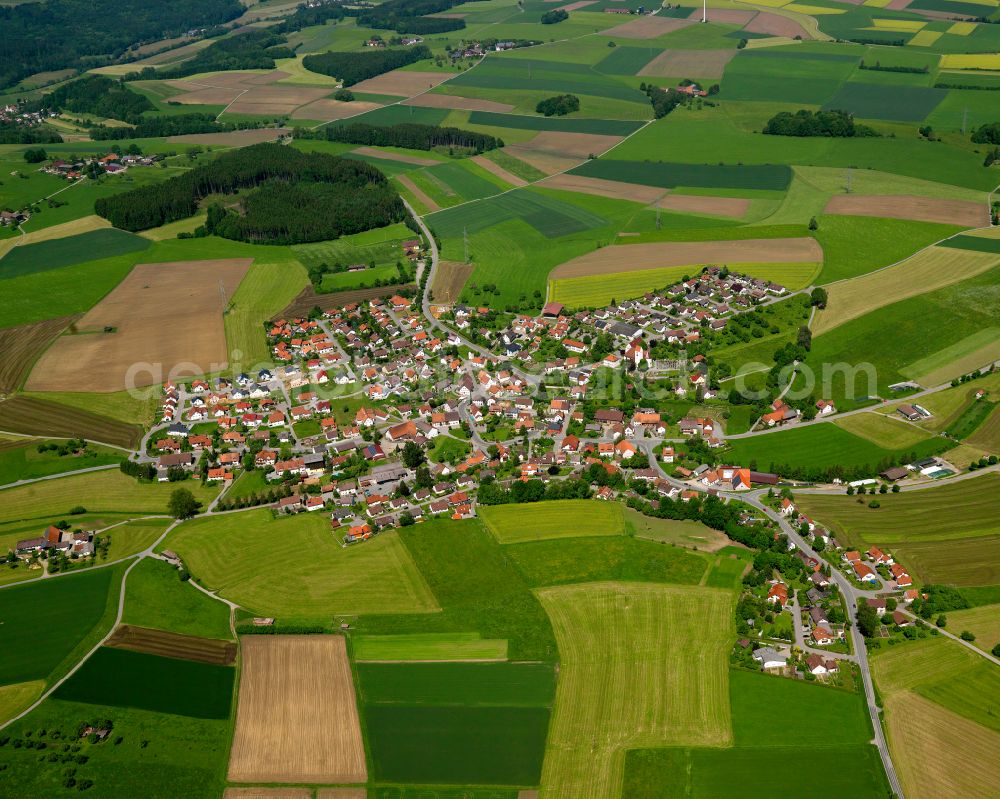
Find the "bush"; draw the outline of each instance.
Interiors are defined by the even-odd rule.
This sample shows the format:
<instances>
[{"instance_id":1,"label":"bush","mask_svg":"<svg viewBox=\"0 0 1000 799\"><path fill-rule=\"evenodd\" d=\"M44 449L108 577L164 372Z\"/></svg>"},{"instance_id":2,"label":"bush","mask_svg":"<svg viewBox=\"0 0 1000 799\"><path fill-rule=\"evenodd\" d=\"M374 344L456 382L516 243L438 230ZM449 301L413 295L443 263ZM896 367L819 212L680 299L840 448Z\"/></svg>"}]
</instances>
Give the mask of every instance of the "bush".
<instances>
[{"instance_id":1,"label":"bush","mask_svg":"<svg viewBox=\"0 0 1000 799\"><path fill-rule=\"evenodd\" d=\"M580 106L580 102L577 96L570 94L563 94L541 100L536 106L536 112L547 116L562 116L579 110Z\"/></svg>"},{"instance_id":2,"label":"bush","mask_svg":"<svg viewBox=\"0 0 1000 799\"><path fill-rule=\"evenodd\" d=\"M540 19L541 24L549 25L558 23L569 18L568 12L563 9L557 9L543 14Z\"/></svg>"}]
</instances>

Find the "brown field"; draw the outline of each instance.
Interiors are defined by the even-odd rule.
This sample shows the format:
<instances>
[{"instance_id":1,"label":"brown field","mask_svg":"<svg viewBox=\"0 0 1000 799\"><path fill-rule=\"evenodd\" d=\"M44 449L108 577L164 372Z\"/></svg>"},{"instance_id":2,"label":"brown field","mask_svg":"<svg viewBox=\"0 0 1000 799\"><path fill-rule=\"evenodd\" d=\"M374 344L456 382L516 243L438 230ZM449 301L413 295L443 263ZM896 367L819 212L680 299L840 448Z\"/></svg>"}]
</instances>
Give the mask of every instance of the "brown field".
<instances>
[{"instance_id":1,"label":"brown field","mask_svg":"<svg viewBox=\"0 0 1000 799\"><path fill-rule=\"evenodd\" d=\"M865 275L829 284L827 308L817 313L811 325L814 335L819 335L876 309L903 299L934 290L974 276L993 268L1000 262L1000 255L939 247L930 247L895 265Z\"/></svg>"},{"instance_id":2,"label":"brown field","mask_svg":"<svg viewBox=\"0 0 1000 799\"><path fill-rule=\"evenodd\" d=\"M74 326L76 334L61 336L40 359L28 380L27 389L37 391L119 391L135 386L160 384L172 369L184 374L201 374L225 368L228 361L220 284L224 286L228 297L232 296L253 260L246 258L136 265L130 274ZM149 366L130 376L130 370L139 363ZM111 327L115 332L102 332Z\"/></svg>"},{"instance_id":3,"label":"brown field","mask_svg":"<svg viewBox=\"0 0 1000 799\"><path fill-rule=\"evenodd\" d=\"M449 261L440 261L434 275L431 293L434 302L448 304L456 302L466 282L474 269L474 265L461 262Z\"/></svg>"},{"instance_id":4,"label":"brown field","mask_svg":"<svg viewBox=\"0 0 1000 799\"><path fill-rule=\"evenodd\" d=\"M726 65L736 54L737 50L666 50L645 66L637 75L643 76L674 77L691 75L703 78L721 78Z\"/></svg>"},{"instance_id":5,"label":"brown field","mask_svg":"<svg viewBox=\"0 0 1000 799\"><path fill-rule=\"evenodd\" d=\"M293 119L308 119L325 121L342 119L358 115L383 106L378 103L359 101L344 102L326 98L313 101L297 108L291 115Z\"/></svg>"},{"instance_id":6,"label":"brown field","mask_svg":"<svg viewBox=\"0 0 1000 799\"><path fill-rule=\"evenodd\" d=\"M331 635L297 636L246 636L242 639L243 665L233 744L227 779L237 782L313 782L338 783L365 782L367 778L364 749L351 670L344 637Z\"/></svg>"},{"instance_id":7,"label":"brown field","mask_svg":"<svg viewBox=\"0 0 1000 799\"><path fill-rule=\"evenodd\" d=\"M566 133L551 131L543 131L524 144L525 147L559 156L566 156L580 158L586 158L591 154L598 155L610 149L621 142L623 137L617 136L580 133Z\"/></svg>"},{"instance_id":8,"label":"brown field","mask_svg":"<svg viewBox=\"0 0 1000 799\"><path fill-rule=\"evenodd\" d=\"M504 149L508 154L524 162L549 175L565 171L581 163L583 158L574 158L561 156L539 150L533 149L527 145L507 145Z\"/></svg>"},{"instance_id":9,"label":"brown field","mask_svg":"<svg viewBox=\"0 0 1000 799\"><path fill-rule=\"evenodd\" d=\"M443 162L440 161L411 155L397 153L372 147L364 146L355 148L352 152L359 155L400 162L423 167L428 166L436 166Z\"/></svg>"},{"instance_id":10,"label":"brown field","mask_svg":"<svg viewBox=\"0 0 1000 799\"><path fill-rule=\"evenodd\" d=\"M550 280L693 264L724 264L728 262L761 263L797 263L822 261L822 251L815 239L802 237L783 239L755 239L735 241L647 243L606 247L570 260L556 267L549 275Z\"/></svg>"},{"instance_id":11,"label":"brown field","mask_svg":"<svg viewBox=\"0 0 1000 799\"><path fill-rule=\"evenodd\" d=\"M790 37L801 36L803 40L812 38L808 32L796 21L773 13L761 12L742 28L747 31L767 34L775 36L783 36Z\"/></svg>"},{"instance_id":12,"label":"brown field","mask_svg":"<svg viewBox=\"0 0 1000 799\"><path fill-rule=\"evenodd\" d=\"M559 174L546 179L537 184L545 188L558 189L648 204L653 203L665 193L665 189L596 178L566 174Z\"/></svg>"},{"instance_id":13,"label":"brown field","mask_svg":"<svg viewBox=\"0 0 1000 799\"><path fill-rule=\"evenodd\" d=\"M605 31L603 35L634 39L653 39L692 24L694 20L660 17L645 16L638 19L629 21Z\"/></svg>"},{"instance_id":14,"label":"brown field","mask_svg":"<svg viewBox=\"0 0 1000 799\"><path fill-rule=\"evenodd\" d=\"M451 77L451 74L443 72L427 72L396 70L359 82L351 87L352 91L401 96L413 96L436 86Z\"/></svg>"},{"instance_id":15,"label":"brown field","mask_svg":"<svg viewBox=\"0 0 1000 799\"><path fill-rule=\"evenodd\" d=\"M162 51L166 49L176 48L183 44L193 41L193 37L183 36L173 38L165 39L150 43L141 45L132 50L132 54L143 56L151 55Z\"/></svg>"},{"instance_id":16,"label":"brown field","mask_svg":"<svg viewBox=\"0 0 1000 799\"><path fill-rule=\"evenodd\" d=\"M750 203L749 199L690 195L667 194L657 203L661 208L685 212L737 218L742 218L749 211Z\"/></svg>"},{"instance_id":17,"label":"brown field","mask_svg":"<svg viewBox=\"0 0 1000 799\"><path fill-rule=\"evenodd\" d=\"M886 713L891 751L907 797L911 799L939 799L943 797L983 797L994 795L1000 778L1000 734L954 713L912 692L904 691L886 700Z\"/></svg>"},{"instance_id":18,"label":"brown field","mask_svg":"<svg viewBox=\"0 0 1000 799\"><path fill-rule=\"evenodd\" d=\"M426 93L404 101L400 105L410 105L423 107L478 111L487 111L505 113L513 110L515 106L508 104L493 101L470 98L454 95Z\"/></svg>"},{"instance_id":19,"label":"brown field","mask_svg":"<svg viewBox=\"0 0 1000 799\"><path fill-rule=\"evenodd\" d=\"M511 173L495 162L484 156L472 156L471 160L488 171L500 178L504 181L516 187L521 187L529 184L527 181Z\"/></svg>"},{"instance_id":20,"label":"brown field","mask_svg":"<svg viewBox=\"0 0 1000 799\"><path fill-rule=\"evenodd\" d=\"M79 317L69 316L0 330L0 393L8 393L18 388L37 358L65 328Z\"/></svg>"},{"instance_id":21,"label":"brown field","mask_svg":"<svg viewBox=\"0 0 1000 799\"><path fill-rule=\"evenodd\" d=\"M171 101L184 105L190 104L195 105L228 105L244 90L233 87L206 87L170 98Z\"/></svg>"},{"instance_id":22,"label":"brown field","mask_svg":"<svg viewBox=\"0 0 1000 799\"><path fill-rule=\"evenodd\" d=\"M823 212L827 214L854 215L936 222L973 227L989 225L988 207L984 204L970 201L938 199L917 196L903 195L877 196L839 195L831 198Z\"/></svg>"},{"instance_id":23,"label":"brown field","mask_svg":"<svg viewBox=\"0 0 1000 799\"><path fill-rule=\"evenodd\" d=\"M440 210L440 206L429 196L421 189L406 175L396 175L395 180L414 196L414 198L426 208L428 212L432 212Z\"/></svg>"},{"instance_id":24,"label":"brown field","mask_svg":"<svg viewBox=\"0 0 1000 799\"><path fill-rule=\"evenodd\" d=\"M710 22L729 24L735 24L741 26L752 20L756 13L755 11L747 11L735 9L713 9L710 16ZM702 17L702 10L695 10L690 14L689 19L700 22ZM858 0L859 4L863 0Z\"/></svg>"},{"instance_id":25,"label":"brown field","mask_svg":"<svg viewBox=\"0 0 1000 799\"><path fill-rule=\"evenodd\" d=\"M230 147L241 147L265 141L274 141L285 135L290 135L291 131L289 128L262 128L241 130L221 133L187 134L167 137L167 141L173 142Z\"/></svg>"},{"instance_id":26,"label":"brown field","mask_svg":"<svg viewBox=\"0 0 1000 799\"><path fill-rule=\"evenodd\" d=\"M342 308L348 304L379 298L389 297L400 292L416 292L416 284L376 287L321 294L317 294L310 284L295 299L275 317L290 317L305 316L317 305L326 310L333 310Z\"/></svg>"},{"instance_id":27,"label":"brown field","mask_svg":"<svg viewBox=\"0 0 1000 799\"><path fill-rule=\"evenodd\" d=\"M907 8L910 4L911 0L891 0L889 4L885 7L894 10L903 10Z\"/></svg>"},{"instance_id":28,"label":"brown field","mask_svg":"<svg viewBox=\"0 0 1000 799\"><path fill-rule=\"evenodd\" d=\"M134 448L141 439L143 428L136 424L130 424L55 402L21 396L0 402L0 430L23 434L60 437L79 437L127 448Z\"/></svg>"},{"instance_id":29,"label":"brown field","mask_svg":"<svg viewBox=\"0 0 1000 799\"><path fill-rule=\"evenodd\" d=\"M198 637L132 625L123 624L118 626L105 644L107 646L169 657L219 665L228 665L235 662L237 651L237 642Z\"/></svg>"},{"instance_id":30,"label":"brown field","mask_svg":"<svg viewBox=\"0 0 1000 799\"><path fill-rule=\"evenodd\" d=\"M293 787L287 788L259 787L229 787L224 790L223 799L312 799L312 788L297 788Z\"/></svg>"}]
</instances>

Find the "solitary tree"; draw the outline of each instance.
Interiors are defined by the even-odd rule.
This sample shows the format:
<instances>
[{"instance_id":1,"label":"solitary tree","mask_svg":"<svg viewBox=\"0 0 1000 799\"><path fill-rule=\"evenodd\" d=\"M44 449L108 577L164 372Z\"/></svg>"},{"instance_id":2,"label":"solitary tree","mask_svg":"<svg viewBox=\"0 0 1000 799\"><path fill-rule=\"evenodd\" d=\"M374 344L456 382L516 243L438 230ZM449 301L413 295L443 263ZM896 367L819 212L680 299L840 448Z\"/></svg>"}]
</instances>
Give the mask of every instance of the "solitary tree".
<instances>
[{"instance_id":1,"label":"solitary tree","mask_svg":"<svg viewBox=\"0 0 1000 799\"><path fill-rule=\"evenodd\" d=\"M857 621L858 627L862 634L867 638L874 637L877 632L879 624L878 615L874 608L866 604L859 604L857 612Z\"/></svg>"},{"instance_id":2,"label":"solitary tree","mask_svg":"<svg viewBox=\"0 0 1000 799\"><path fill-rule=\"evenodd\" d=\"M168 512L177 519L187 519L192 517L197 514L201 507L201 502L197 500L189 489L185 488L177 488L172 492L168 505Z\"/></svg>"},{"instance_id":3,"label":"solitary tree","mask_svg":"<svg viewBox=\"0 0 1000 799\"><path fill-rule=\"evenodd\" d=\"M811 301L812 305L822 308L826 307L828 299L827 291L821 287L815 287L811 293Z\"/></svg>"}]
</instances>

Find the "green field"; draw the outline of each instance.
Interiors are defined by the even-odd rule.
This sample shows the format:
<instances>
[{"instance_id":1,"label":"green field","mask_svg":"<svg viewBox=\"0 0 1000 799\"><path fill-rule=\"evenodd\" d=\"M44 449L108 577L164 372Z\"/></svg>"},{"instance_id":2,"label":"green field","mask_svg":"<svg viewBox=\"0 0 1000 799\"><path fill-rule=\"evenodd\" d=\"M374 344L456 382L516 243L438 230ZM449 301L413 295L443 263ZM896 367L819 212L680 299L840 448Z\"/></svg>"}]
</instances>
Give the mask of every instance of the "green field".
<instances>
[{"instance_id":1,"label":"green field","mask_svg":"<svg viewBox=\"0 0 1000 799\"><path fill-rule=\"evenodd\" d=\"M16 247L0 260L0 279L7 279L57 269L90 261L99 260L142 251L150 247L151 241L134 234L112 228L105 228L62 238Z\"/></svg>"},{"instance_id":2,"label":"green field","mask_svg":"<svg viewBox=\"0 0 1000 799\"><path fill-rule=\"evenodd\" d=\"M729 542L725 535L696 521L664 519L646 516L630 508L623 508L626 533L644 539L676 545L687 548L692 547L709 551L714 551Z\"/></svg>"},{"instance_id":3,"label":"green field","mask_svg":"<svg viewBox=\"0 0 1000 799\"><path fill-rule=\"evenodd\" d=\"M838 427L868 440L878 446L891 450L909 449L920 445L931 438L931 434L921 428L907 422L900 417L876 413L861 413L833 421Z\"/></svg>"},{"instance_id":4,"label":"green field","mask_svg":"<svg viewBox=\"0 0 1000 799\"><path fill-rule=\"evenodd\" d=\"M0 685L47 678L69 667L73 658L83 654L93 631L103 634L113 621L117 606L118 591L122 572L121 567L92 570L40 582L3 589L3 623L0 627ZM66 613L68 607L74 608L72 613Z\"/></svg>"},{"instance_id":5,"label":"green field","mask_svg":"<svg viewBox=\"0 0 1000 799\"><path fill-rule=\"evenodd\" d=\"M622 783L627 749L663 746L722 746L732 741L725 660L733 601L731 593L712 589L641 584L592 583L541 590L539 595L553 622L561 657L560 676L542 776L542 791L549 797L616 796Z\"/></svg>"},{"instance_id":6,"label":"green field","mask_svg":"<svg viewBox=\"0 0 1000 799\"><path fill-rule=\"evenodd\" d=\"M118 463L122 457L122 453L99 445L89 445L85 452L79 455L66 454L61 456L52 451L38 452L39 445L51 443L60 444L65 442L26 439L0 443L0 485L87 468Z\"/></svg>"},{"instance_id":7,"label":"green field","mask_svg":"<svg viewBox=\"0 0 1000 799\"><path fill-rule=\"evenodd\" d=\"M227 639L232 637L229 621L229 609L225 604L210 598L190 584L181 581L178 570L165 562L152 558L145 558L129 573L122 623L208 638Z\"/></svg>"},{"instance_id":8,"label":"green field","mask_svg":"<svg viewBox=\"0 0 1000 799\"><path fill-rule=\"evenodd\" d=\"M996 253L1000 253L1000 239L983 236L957 235L942 243L943 246L959 249L964 249L979 252Z\"/></svg>"},{"instance_id":9,"label":"green field","mask_svg":"<svg viewBox=\"0 0 1000 799\"><path fill-rule=\"evenodd\" d=\"M352 638L352 649L355 660L359 662L370 661L470 661L507 660L507 640L484 639L477 633L415 633L396 635L363 635Z\"/></svg>"},{"instance_id":10,"label":"green field","mask_svg":"<svg viewBox=\"0 0 1000 799\"><path fill-rule=\"evenodd\" d=\"M304 514L275 520L269 510L257 510L239 514L193 520L178 527L162 545L179 553L193 576L206 586L258 615L279 616L282 620L329 624L334 614L383 613L425 613L436 609L434 598L396 533L389 532L359 546L343 548L320 514Z\"/></svg>"},{"instance_id":11,"label":"green field","mask_svg":"<svg viewBox=\"0 0 1000 799\"><path fill-rule=\"evenodd\" d=\"M619 581L658 582L697 585L706 571L709 561L704 555L681 548L636 538L609 537L568 538L511 545L506 548L507 553L522 572L531 586L543 586L596 581Z\"/></svg>"},{"instance_id":12,"label":"green field","mask_svg":"<svg viewBox=\"0 0 1000 799\"><path fill-rule=\"evenodd\" d=\"M538 131L552 131L603 135L626 136L642 127L642 123L614 120L557 117L531 116L520 114L508 114L480 111L472 111L469 116L469 123L483 127L504 128Z\"/></svg>"},{"instance_id":13,"label":"green field","mask_svg":"<svg viewBox=\"0 0 1000 799\"><path fill-rule=\"evenodd\" d=\"M270 361L270 355L264 334L263 323L279 314L309 283L307 275L301 264L293 259L285 261L273 262L255 261L235 292L226 311L225 328L230 364L234 371L239 371L241 363L251 367Z\"/></svg>"},{"instance_id":14,"label":"green field","mask_svg":"<svg viewBox=\"0 0 1000 799\"><path fill-rule=\"evenodd\" d=\"M529 512L521 505L483 506L478 512L485 525L501 544L511 544L557 538L610 535L621 535L624 531L622 509L618 503L600 502L593 500L560 500L532 504Z\"/></svg>"},{"instance_id":15,"label":"green field","mask_svg":"<svg viewBox=\"0 0 1000 799\"><path fill-rule=\"evenodd\" d=\"M235 668L220 666L114 648L102 647L90 657L76 673L55 692L54 698L119 707L127 707L206 719L229 719L235 680Z\"/></svg>"},{"instance_id":16,"label":"green field","mask_svg":"<svg viewBox=\"0 0 1000 799\"><path fill-rule=\"evenodd\" d=\"M887 449L833 424L823 423L730 441L729 460L779 474L796 470L822 469L834 466L863 469L876 473L880 462L887 457L912 453L921 456L945 449L948 445L944 440L929 438L926 442L898 449Z\"/></svg>"},{"instance_id":17,"label":"green field","mask_svg":"<svg viewBox=\"0 0 1000 799\"><path fill-rule=\"evenodd\" d=\"M556 674L551 664L497 663L366 663L358 665L357 670L361 696L364 703L447 706L515 706L522 707L550 706L555 695Z\"/></svg>"},{"instance_id":18,"label":"green field","mask_svg":"<svg viewBox=\"0 0 1000 799\"><path fill-rule=\"evenodd\" d=\"M665 188L679 187L785 190L791 181L792 172L787 166L752 165L690 164L656 161L635 162L610 158L601 158L589 161L571 170L570 174ZM619 152L615 150L609 155L616 156Z\"/></svg>"}]
</instances>

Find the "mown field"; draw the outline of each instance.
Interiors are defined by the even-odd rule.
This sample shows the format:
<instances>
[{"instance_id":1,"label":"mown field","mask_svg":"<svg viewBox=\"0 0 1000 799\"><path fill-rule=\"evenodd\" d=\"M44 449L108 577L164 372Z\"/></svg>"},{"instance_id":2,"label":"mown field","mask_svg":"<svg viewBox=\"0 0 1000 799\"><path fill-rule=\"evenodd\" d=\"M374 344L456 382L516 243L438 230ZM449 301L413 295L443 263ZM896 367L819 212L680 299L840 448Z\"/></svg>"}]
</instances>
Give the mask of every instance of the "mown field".
<instances>
[{"instance_id":1,"label":"mown field","mask_svg":"<svg viewBox=\"0 0 1000 799\"><path fill-rule=\"evenodd\" d=\"M71 316L52 319L16 327L0 329L0 392L9 393L20 387L34 363L49 345L76 317Z\"/></svg>"},{"instance_id":2,"label":"mown field","mask_svg":"<svg viewBox=\"0 0 1000 799\"><path fill-rule=\"evenodd\" d=\"M415 633L395 635L365 635L352 638L352 648L355 661L458 661L469 660L476 661L505 660L507 656L507 640L498 639L484 639L477 633Z\"/></svg>"},{"instance_id":3,"label":"mown field","mask_svg":"<svg viewBox=\"0 0 1000 799\"><path fill-rule=\"evenodd\" d=\"M225 314L225 329L230 363L238 370L237 364L250 368L270 361L263 324L277 315L308 285L308 278L301 264L293 259L281 262L255 262L241 282L230 302Z\"/></svg>"},{"instance_id":4,"label":"mown field","mask_svg":"<svg viewBox=\"0 0 1000 799\"><path fill-rule=\"evenodd\" d=\"M731 742L728 683L724 652L728 645L728 622L733 602L731 593L716 590L645 584L594 583L541 590L539 595L553 623L561 654L560 676L542 776L542 792L549 797L616 796L620 788L628 749L671 745L718 746Z\"/></svg>"},{"instance_id":5,"label":"mown field","mask_svg":"<svg viewBox=\"0 0 1000 799\"><path fill-rule=\"evenodd\" d=\"M55 436L69 438L84 438L126 448L135 447L144 431L140 425L120 421L94 413L83 408L70 408L64 404L36 397L17 396L0 402L0 428L10 432L42 436Z\"/></svg>"},{"instance_id":6,"label":"mown field","mask_svg":"<svg viewBox=\"0 0 1000 799\"><path fill-rule=\"evenodd\" d=\"M39 452L38 448L52 444L58 445L65 442L27 438L0 442L0 486L21 480L32 479L81 469L107 465L117 465L122 458L122 453L99 445L91 445L80 455L61 455L52 451Z\"/></svg>"},{"instance_id":7,"label":"mown field","mask_svg":"<svg viewBox=\"0 0 1000 799\"><path fill-rule=\"evenodd\" d=\"M894 761L907 794L920 798L947 795L986 795L998 776L996 756L1000 754L1000 726L997 722L998 679L995 668L978 656L945 639L939 638L910 643L878 653L872 660L873 674L884 702L890 745Z\"/></svg>"},{"instance_id":8,"label":"mown field","mask_svg":"<svg viewBox=\"0 0 1000 799\"><path fill-rule=\"evenodd\" d=\"M620 504L585 500L568 500L534 503L529 514L519 505L484 506L479 514L486 526L501 544L513 544L548 539L608 535L620 535L624 533L622 510Z\"/></svg>"},{"instance_id":9,"label":"mown field","mask_svg":"<svg viewBox=\"0 0 1000 799\"><path fill-rule=\"evenodd\" d=\"M275 520L267 509L234 515L199 519L180 525L162 545L179 553L192 574L208 588L260 615L276 616L283 620L328 624L334 615L366 613L426 613L436 609L435 599L397 535L391 531L359 546L344 548L329 529L327 520L311 513Z\"/></svg>"}]
</instances>

